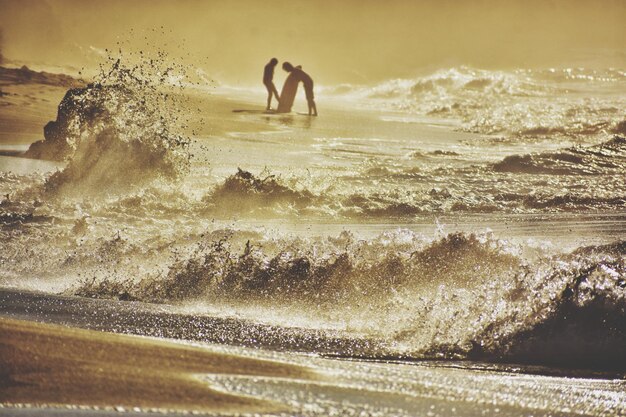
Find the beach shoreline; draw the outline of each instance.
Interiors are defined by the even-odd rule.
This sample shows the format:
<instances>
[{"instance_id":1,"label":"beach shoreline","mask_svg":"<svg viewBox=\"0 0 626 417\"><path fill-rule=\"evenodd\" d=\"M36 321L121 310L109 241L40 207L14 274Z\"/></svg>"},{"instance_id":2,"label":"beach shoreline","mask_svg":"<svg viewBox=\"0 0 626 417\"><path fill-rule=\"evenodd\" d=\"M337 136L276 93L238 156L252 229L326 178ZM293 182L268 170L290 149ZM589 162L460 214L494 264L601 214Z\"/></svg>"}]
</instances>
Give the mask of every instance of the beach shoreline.
<instances>
[{"instance_id":1,"label":"beach shoreline","mask_svg":"<svg viewBox=\"0 0 626 417\"><path fill-rule=\"evenodd\" d=\"M64 407L70 405L76 407L92 407L137 410L194 411L205 413L285 411L285 407L274 403L213 390L205 383L193 376L200 374L218 374L259 376L279 378L318 379L313 372L297 366L212 352L205 349L138 337L78 329L52 324L45 324L2 317L0 321L0 353L3 385L0 402L9 407L28 403L39 407Z\"/></svg>"},{"instance_id":2,"label":"beach shoreline","mask_svg":"<svg viewBox=\"0 0 626 417\"><path fill-rule=\"evenodd\" d=\"M471 416L486 410L502 415L568 416L575 406L581 415L620 416L617 406L624 397L625 380L609 376L553 375L514 366L497 366L467 362L429 362L375 361L351 358L333 358L224 345L212 345L184 340L176 341L108 333L28 320L9 318L4 312L0 318L0 354L3 388L0 395L0 415L27 417L48 416L108 416L130 413L146 415L266 415L271 416L308 415L329 415L347 406L361 410L389 410L400 402L408 415ZM482 386L478 391L467 384L471 381ZM393 390L385 389L391 382Z\"/></svg>"}]
</instances>

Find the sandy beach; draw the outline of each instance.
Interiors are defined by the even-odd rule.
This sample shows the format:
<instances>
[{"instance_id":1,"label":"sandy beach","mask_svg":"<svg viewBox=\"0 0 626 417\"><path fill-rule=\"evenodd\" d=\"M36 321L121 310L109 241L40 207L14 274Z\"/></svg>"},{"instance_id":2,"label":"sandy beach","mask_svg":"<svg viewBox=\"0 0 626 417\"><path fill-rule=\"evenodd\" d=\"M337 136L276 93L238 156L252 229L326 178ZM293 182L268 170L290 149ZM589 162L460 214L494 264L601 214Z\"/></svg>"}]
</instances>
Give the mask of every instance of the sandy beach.
<instances>
[{"instance_id":1,"label":"sandy beach","mask_svg":"<svg viewBox=\"0 0 626 417\"><path fill-rule=\"evenodd\" d=\"M0 352L3 387L0 400L5 406L14 407L18 404L27 404L38 407L61 407L67 405L149 411L155 410L176 411L192 410L211 413L234 412L276 412L285 409L282 405L213 390L196 376L200 374L222 374L274 378L315 380L320 378L314 373L301 367L263 360L211 352L202 349L150 339L74 329L63 326L2 318L0 322Z\"/></svg>"},{"instance_id":2,"label":"sandy beach","mask_svg":"<svg viewBox=\"0 0 626 417\"><path fill-rule=\"evenodd\" d=\"M178 325L164 319L150 320L148 306L120 304L112 309L87 300L49 297L44 294L3 291L3 308L0 319L3 380L1 415L35 416L44 415L118 415L119 411L151 414L155 411L176 415L182 411L213 415L329 415L346 412L366 412L373 415L399 413L413 415L472 416L485 410L502 415L568 416L574 408L578 415L621 415L619 405L624 399L624 379L606 373L576 372L553 368L471 362L343 359L307 354L328 335L318 334L307 345L271 344L271 333L281 331L255 328L253 323L240 323L240 334L215 345L217 335L223 332L218 321L209 317L179 316ZM169 340L113 334L110 330L152 335L159 328L170 329ZM92 331L52 323L42 324L41 320L99 329ZM288 338L307 340L306 333L295 333ZM213 343L198 340L202 334ZM93 310L91 317L79 312ZM479 388L468 385L468 381L478 384ZM238 327L231 321L228 328Z\"/></svg>"}]
</instances>

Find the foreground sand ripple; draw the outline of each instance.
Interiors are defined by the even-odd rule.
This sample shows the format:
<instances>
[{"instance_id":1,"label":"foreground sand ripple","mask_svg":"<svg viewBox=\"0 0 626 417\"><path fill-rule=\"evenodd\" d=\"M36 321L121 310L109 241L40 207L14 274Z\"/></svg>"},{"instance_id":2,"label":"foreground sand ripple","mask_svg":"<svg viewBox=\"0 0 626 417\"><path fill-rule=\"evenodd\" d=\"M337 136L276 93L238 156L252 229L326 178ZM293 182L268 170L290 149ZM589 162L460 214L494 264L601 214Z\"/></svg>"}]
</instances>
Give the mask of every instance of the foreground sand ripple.
<instances>
[{"instance_id":1,"label":"foreground sand ripple","mask_svg":"<svg viewBox=\"0 0 626 417\"><path fill-rule=\"evenodd\" d=\"M263 412L284 410L284 406L266 401L214 391L197 378L195 374L217 374L259 376L283 378L312 379L316 376L305 368L281 363L213 352L200 348L130 336L70 328L62 326L0 318L0 403L22 403L56 405L116 406L216 412Z\"/></svg>"}]
</instances>

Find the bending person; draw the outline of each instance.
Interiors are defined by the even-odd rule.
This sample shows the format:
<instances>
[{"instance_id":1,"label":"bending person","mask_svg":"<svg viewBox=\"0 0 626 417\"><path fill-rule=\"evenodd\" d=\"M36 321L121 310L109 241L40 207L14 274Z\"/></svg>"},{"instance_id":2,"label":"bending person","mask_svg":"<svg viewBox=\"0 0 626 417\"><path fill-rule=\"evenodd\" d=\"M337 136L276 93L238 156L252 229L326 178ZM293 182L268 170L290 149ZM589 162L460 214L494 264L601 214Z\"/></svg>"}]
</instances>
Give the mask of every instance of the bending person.
<instances>
[{"instance_id":1,"label":"bending person","mask_svg":"<svg viewBox=\"0 0 626 417\"><path fill-rule=\"evenodd\" d=\"M273 82L274 70L278 62L277 58L273 58L264 66L263 82L268 92L267 105L266 110L270 110L272 97L274 95L278 103L280 103L280 99L276 88Z\"/></svg>"},{"instance_id":2,"label":"bending person","mask_svg":"<svg viewBox=\"0 0 626 417\"><path fill-rule=\"evenodd\" d=\"M298 81L302 81L305 91L306 98L308 106L308 114L311 115L316 116L318 115L314 98L314 93L313 89L314 85L312 78L306 73L302 70L300 66L296 67L292 67L294 66L288 62L283 62L282 68L286 71L290 73L290 76L294 76Z\"/></svg>"}]
</instances>

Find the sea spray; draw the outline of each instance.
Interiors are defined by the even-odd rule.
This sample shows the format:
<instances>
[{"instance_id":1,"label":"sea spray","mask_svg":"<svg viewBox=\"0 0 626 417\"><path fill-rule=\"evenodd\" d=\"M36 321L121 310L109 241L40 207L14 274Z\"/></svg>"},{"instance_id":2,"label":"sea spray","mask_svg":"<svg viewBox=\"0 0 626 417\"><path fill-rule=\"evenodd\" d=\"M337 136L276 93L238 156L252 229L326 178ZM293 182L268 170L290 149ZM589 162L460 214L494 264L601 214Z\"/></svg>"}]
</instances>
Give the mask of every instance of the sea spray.
<instances>
[{"instance_id":1,"label":"sea spray","mask_svg":"<svg viewBox=\"0 0 626 417\"><path fill-rule=\"evenodd\" d=\"M411 79L395 79L370 87L343 88L336 93L355 97L376 108L384 107L392 110L438 118L459 119L461 130L484 134L504 135L515 139L548 138L559 136L574 137L585 137L609 133L619 133L623 127L625 102L623 94L598 96L598 90L623 91L626 81L626 74L620 69L597 70L580 68L572 69L493 71L463 66L435 71L431 74Z\"/></svg>"},{"instance_id":2,"label":"sea spray","mask_svg":"<svg viewBox=\"0 0 626 417\"><path fill-rule=\"evenodd\" d=\"M213 306L245 311L248 305L257 306L257 317L272 317L274 308L287 315L289 310L340 323L359 334L370 334L377 342L376 354L397 357L525 362L599 368L626 369L626 327L626 254L624 241L605 246L583 247L569 254L524 257L518 249L488 236L453 234L431 241L400 231L394 235L382 235L372 240L358 240L347 233L325 240L256 241L234 234L211 241L203 241L194 253L171 264L167 273L138 280L119 279L87 280L71 290L72 295Z\"/></svg>"},{"instance_id":3,"label":"sea spray","mask_svg":"<svg viewBox=\"0 0 626 417\"><path fill-rule=\"evenodd\" d=\"M232 211L239 213L244 212L251 212L278 205L286 205L295 209L303 209L320 199L308 190L299 190L290 187L280 178L267 172L257 176L239 167L236 173L226 178L223 183L218 185L203 197L203 201L213 209L219 212Z\"/></svg>"},{"instance_id":4,"label":"sea spray","mask_svg":"<svg viewBox=\"0 0 626 417\"><path fill-rule=\"evenodd\" d=\"M155 60L146 58L138 64L130 66L125 63L122 56L115 58L109 57L109 66L103 65L94 82L83 88L69 89L59 106L57 120L49 123L44 129L45 139L32 145L27 155L55 159L65 159L69 162L64 169L52 175L46 182L46 190L75 194L93 194L123 191L134 188L156 178L176 179L188 171L190 154L188 149L190 140L182 134L185 124L179 103L182 86L174 75L180 68L168 64L164 54L159 54Z\"/></svg>"}]
</instances>

